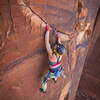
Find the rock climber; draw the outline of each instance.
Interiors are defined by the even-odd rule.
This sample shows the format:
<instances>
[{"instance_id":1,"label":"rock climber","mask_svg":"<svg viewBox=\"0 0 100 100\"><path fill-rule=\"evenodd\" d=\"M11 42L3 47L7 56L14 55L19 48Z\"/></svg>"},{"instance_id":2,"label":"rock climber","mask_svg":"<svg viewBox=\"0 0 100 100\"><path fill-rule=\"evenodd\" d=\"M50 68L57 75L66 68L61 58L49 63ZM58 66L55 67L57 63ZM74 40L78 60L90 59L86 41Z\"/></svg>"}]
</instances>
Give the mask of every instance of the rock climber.
<instances>
[{"instance_id":1,"label":"rock climber","mask_svg":"<svg viewBox=\"0 0 100 100\"><path fill-rule=\"evenodd\" d=\"M62 72L63 74L63 67L61 65L61 61L62 57L65 52L65 50L66 50L64 46L61 42L62 41L69 40L69 37L67 35L56 32L55 34L57 38L57 42L52 49L51 46L49 42L49 34L51 29L49 25L46 25L46 29L45 40L46 49L48 54L49 62L49 69L48 73L45 74L42 78L42 88L40 88L40 91L44 93L46 93L47 85L47 81L51 79L56 83L57 79L61 74Z\"/></svg>"}]
</instances>

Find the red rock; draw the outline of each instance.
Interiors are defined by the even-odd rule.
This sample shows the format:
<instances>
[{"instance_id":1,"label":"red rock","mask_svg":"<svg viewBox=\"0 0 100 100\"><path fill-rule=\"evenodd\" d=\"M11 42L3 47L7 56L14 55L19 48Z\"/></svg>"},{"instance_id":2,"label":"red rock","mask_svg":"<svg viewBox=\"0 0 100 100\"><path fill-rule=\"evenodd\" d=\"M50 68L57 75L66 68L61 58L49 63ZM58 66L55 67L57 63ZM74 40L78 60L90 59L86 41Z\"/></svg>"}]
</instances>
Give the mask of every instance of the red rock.
<instances>
[{"instance_id":1,"label":"red rock","mask_svg":"<svg viewBox=\"0 0 100 100\"><path fill-rule=\"evenodd\" d=\"M15 5L11 5L11 8L12 16L15 17L23 16L23 12L22 14L21 9L20 7Z\"/></svg>"},{"instance_id":2,"label":"red rock","mask_svg":"<svg viewBox=\"0 0 100 100\"><path fill-rule=\"evenodd\" d=\"M75 77L72 78L72 79L71 89L69 84L67 87L67 83L71 81L71 70L73 51L75 48L74 43L76 46L75 37L73 40L71 44L66 42L65 45L67 45L67 50L69 50L64 57L63 61L63 64L67 78L65 79L64 80L61 76L58 80L56 85L51 81L49 81L48 86L47 95L42 94L39 89L41 86L41 78L44 73L47 72L48 68L48 58L47 53L45 49L44 34L45 36L45 28L44 30L45 24L41 21L40 17L45 20L48 24L53 25L58 29L63 31L66 32L75 32L75 28L77 19L77 1L71 0L54 1L54 0L50 1L46 0L44 2L41 0L10 0L9 5L9 12L5 13L7 9L1 7L1 10L4 10L5 12L1 11L2 13L0 21L1 30L0 34L3 38L0 44L5 43L5 45L1 48L0 49L0 72L2 81L0 84L0 100L53 100L58 100L66 97L67 93L66 94L67 90L69 92L69 99L72 95L72 98L74 98L75 92L77 89L78 84L80 77L81 71L83 67L84 62L84 58L81 59L81 56L86 56L85 49L82 49L78 50L77 57L79 56L80 58L77 60L80 62L78 65L81 63L82 67L80 68L79 66L75 66L76 74L75 72ZM97 15L93 12L98 10L97 9L94 4L94 10L95 11L90 10L90 15L94 14L93 19L94 20L95 20L95 16ZM8 5L8 3L4 0L5 1L1 1L2 6ZM54 39L54 36L52 39L52 33L50 37L50 42L52 43ZM4 37L4 33L9 34ZM77 61L74 58L75 62ZM69 90L70 87L70 93L68 90ZM64 91L65 93L61 93ZM85 39L82 40L86 41ZM22 2L24 1L25 3ZM91 9L91 4L90 7ZM78 78L76 77L79 76ZM76 81L74 80L77 79Z\"/></svg>"},{"instance_id":3,"label":"red rock","mask_svg":"<svg viewBox=\"0 0 100 100\"><path fill-rule=\"evenodd\" d=\"M25 17L21 16L17 17L13 17L14 23L14 27L21 27L23 24L25 27ZM20 24L20 22L21 22L21 23Z\"/></svg>"}]
</instances>

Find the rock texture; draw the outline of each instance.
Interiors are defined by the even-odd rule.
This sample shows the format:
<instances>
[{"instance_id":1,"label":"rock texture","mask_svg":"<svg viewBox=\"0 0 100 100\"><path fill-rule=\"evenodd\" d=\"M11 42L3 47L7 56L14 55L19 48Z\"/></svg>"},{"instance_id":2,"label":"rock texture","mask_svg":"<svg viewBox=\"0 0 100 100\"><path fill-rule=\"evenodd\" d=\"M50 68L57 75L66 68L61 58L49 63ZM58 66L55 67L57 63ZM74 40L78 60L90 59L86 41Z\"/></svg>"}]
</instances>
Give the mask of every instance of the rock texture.
<instances>
[{"instance_id":1,"label":"rock texture","mask_svg":"<svg viewBox=\"0 0 100 100\"><path fill-rule=\"evenodd\" d=\"M100 67L99 69L100 63L100 57L99 59L100 51L100 27L99 29L100 23L100 9L99 9L97 18L95 28L93 34L92 41L90 43L88 53L86 60L84 69L82 75L82 77L80 81L79 87L79 91L83 91L83 93L84 93L92 98L94 99L88 99L91 100L99 100L100 98L100 73L99 75L100 71Z\"/></svg>"},{"instance_id":2,"label":"rock texture","mask_svg":"<svg viewBox=\"0 0 100 100\"><path fill-rule=\"evenodd\" d=\"M71 0L47 0L41 1L43 0L1 0L0 3L0 100L55 100L63 100L67 95L69 91L69 94L68 99L70 100L74 100L75 95L82 70L85 59L87 52L88 43L91 36L92 31L96 15L99 5L98 0L89 0L85 1ZM47 23L55 27L56 27L56 29L65 34L68 34L71 40L64 43L66 47L67 52L63 59L63 65L67 76L64 80L61 76L58 80L56 85L51 80L48 84L48 88L47 95L40 93L39 89L41 86L41 78L44 73L47 72L48 68L48 59L47 54L45 48L44 40L45 28L46 23ZM52 44L54 39L53 39L51 35L51 42Z\"/></svg>"}]
</instances>

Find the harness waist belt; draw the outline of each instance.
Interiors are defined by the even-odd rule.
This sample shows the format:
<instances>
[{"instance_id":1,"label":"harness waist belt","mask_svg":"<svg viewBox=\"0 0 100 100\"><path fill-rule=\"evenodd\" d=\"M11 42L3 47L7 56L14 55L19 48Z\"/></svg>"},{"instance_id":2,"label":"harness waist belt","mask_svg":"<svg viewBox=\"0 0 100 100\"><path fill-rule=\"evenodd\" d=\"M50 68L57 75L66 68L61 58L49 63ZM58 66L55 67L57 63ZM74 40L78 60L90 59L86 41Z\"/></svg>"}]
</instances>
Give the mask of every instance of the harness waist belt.
<instances>
[{"instance_id":1,"label":"harness waist belt","mask_svg":"<svg viewBox=\"0 0 100 100\"><path fill-rule=\"evenodd\" d=\"M55 69L59 67L60 65L61 67L61 62L59 62L55 64L49 63L50 64L49 68L50 66L50 69Z\"/></svg>"}]
</instances>

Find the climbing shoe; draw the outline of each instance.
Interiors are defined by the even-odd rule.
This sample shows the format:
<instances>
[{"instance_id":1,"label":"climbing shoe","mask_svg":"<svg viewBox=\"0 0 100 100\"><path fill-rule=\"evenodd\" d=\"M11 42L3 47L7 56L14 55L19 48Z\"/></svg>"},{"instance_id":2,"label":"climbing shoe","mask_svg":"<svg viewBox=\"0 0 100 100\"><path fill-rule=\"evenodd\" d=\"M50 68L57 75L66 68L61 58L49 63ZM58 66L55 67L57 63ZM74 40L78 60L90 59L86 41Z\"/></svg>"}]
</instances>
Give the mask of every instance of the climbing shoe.
<instances>
[{"instance_id":1,"label":"climbing shoe","mask_svg":"<svg viewBox=\"0 0 100 100\"><path fill-rule=\"evenodd\" d=\"M55 78L53 78L51 79L55 82L53 83L57 83L57 79L56 81Z\"/></svg>"},{"instance_id":2,"label":"climbing shoe","mask_svg":"<svg viewBox=\"0 0 100 100\"><path fill-rule=\"evenodd\" d=\"M40 88L40 92L44 92L42 93L46 94L46 91L43 90L43 88Z\"/></svg>"}]
</instances>

